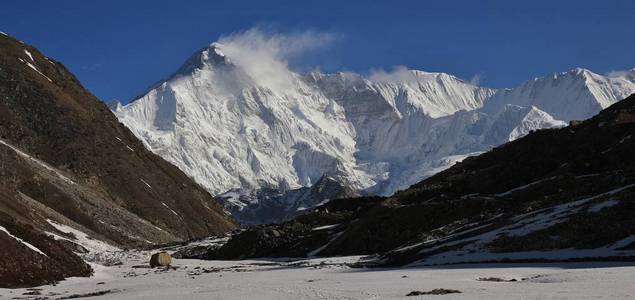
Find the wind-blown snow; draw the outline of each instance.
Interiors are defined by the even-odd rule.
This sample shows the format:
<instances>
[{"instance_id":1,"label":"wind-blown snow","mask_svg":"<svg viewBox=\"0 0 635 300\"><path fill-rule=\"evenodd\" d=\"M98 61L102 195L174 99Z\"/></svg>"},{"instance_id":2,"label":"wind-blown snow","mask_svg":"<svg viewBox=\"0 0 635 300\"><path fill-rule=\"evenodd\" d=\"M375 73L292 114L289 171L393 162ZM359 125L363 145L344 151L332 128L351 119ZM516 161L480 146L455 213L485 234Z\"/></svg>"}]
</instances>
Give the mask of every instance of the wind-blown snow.
<instances>
[{"instance_id":1,"label":"wind-blown snow","mask_svg":"<svg viewBox=\"0 0 635 300\"><path fill-rule=\"evenodd\" d=\"M173 163L215 195L237 188L279 187L285 189L311 185L323 175L335 176L352 187L369 193L387 195L407 187L454 164L469 155L486 151L495 146L518 138L536 129L565 126L569 120L586 118L635 92L635 78L633 72L604 77L581 68L529 81L515 89L497 90L477 86L451 75L398 68L391 72L377 71L367 77L352 73L323 74L318 72L298 73L289 69L281 40L293 46L288 51L296 53L324 42L329 38L312 35L308 37L267 36L255 31L223 38L193 55L171 78L162 82L128 105L114 107L115 114L151 150Z\"/></svg>"}]
</instances>

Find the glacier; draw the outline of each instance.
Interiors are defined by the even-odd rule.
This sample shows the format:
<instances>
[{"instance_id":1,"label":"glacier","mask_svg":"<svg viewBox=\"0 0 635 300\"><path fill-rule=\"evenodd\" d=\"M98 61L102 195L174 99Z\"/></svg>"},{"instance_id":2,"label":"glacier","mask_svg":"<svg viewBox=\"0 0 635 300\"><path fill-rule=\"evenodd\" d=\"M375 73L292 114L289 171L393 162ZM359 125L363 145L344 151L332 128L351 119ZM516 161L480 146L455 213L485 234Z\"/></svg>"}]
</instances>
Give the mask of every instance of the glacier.
<instances>
[{"instance_id":1,"label":"glacier","mask_svg":"<svg viewBox=\"0 0 635 300\"><path fill-rule=\"evenodd\" d=\"M110 109L152 151L174 164L213 194L259 194L253 191L264 188L290 191L312 186L326 176L334 178L344 186L366 195L390 195L447 168L468 156L478 154L539 129L565 126L569 121L584 119L635 92L635 69L615 75L602 75L580 68L527 81L517 88L495 89L478 86L449 74L426 72L401 68L389 73L376 73L369 76L347 72L328 74L317 72L297 72L290 69L284 60L271 56L265 68L255 68L233 44L213 43L193 54L173 75L151 87L143 95L126 105L113 104ZM243 203L233 201L232 207L253 207L253 198ZM237 192L241 189L252 192Z\"/></svg>"}]
</instances>

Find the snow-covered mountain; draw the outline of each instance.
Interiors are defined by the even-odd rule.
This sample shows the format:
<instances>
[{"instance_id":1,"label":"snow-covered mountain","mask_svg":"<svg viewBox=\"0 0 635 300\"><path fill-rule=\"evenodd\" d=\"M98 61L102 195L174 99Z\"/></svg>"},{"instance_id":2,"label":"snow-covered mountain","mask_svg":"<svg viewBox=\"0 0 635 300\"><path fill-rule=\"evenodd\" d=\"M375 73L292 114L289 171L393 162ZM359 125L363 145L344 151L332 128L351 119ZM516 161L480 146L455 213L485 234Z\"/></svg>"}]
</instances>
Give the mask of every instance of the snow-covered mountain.
<instances>
[{"instance_id":1,"label":"snow-covered mountain","mask_svg":"<svg viewBox=\"0 0 635 300\"><path fill-rule=\"evenodd\" d=\"M291 71L283 60L272 58L266 64L253 62L233 45L214 43L195 54L172 76L154 86L139 98L124 106L111 106L118 118L142 140L149 149L176 165L215 195L237 188L252 190L265 187L291 190L312 185L325 175L336 178L344 185L364 193L387 195L411 185L471 155L522 136L535 129L564 126L569 120L586 118L635 92L635 69L612 76L603 76L584 69L577 69L529 81L517 88L498 90L477 86L448 74L401 69L391 73L377 73L367 77L352 73L323 74L318 72L300 73Z\"/></svg>"}]
</instances>

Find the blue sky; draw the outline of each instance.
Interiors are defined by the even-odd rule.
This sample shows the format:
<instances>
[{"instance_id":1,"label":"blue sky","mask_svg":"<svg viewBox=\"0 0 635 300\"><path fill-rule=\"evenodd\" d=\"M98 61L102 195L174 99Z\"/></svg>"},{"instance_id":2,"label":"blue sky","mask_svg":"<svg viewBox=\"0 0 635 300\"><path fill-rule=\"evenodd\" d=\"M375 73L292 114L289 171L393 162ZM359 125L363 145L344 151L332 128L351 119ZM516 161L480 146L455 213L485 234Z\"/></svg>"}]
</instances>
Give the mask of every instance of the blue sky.
<instances>
[{"instance_id":1,"label":"blue sky","mask_svg":"<svg viewBox=\"0 0 635 300\"><path fill-rule=\"evenodd\" d=\"M38 1L3 0L0 9L0 29L37 47L46 54L64 63L89 90L104 100L116 98L126 102L156 81L176 70L184 60L196 50L225 35L257 26L272 32L295 33L309 30L336 36L335 41L292 62L292 66L299 69L318 67L324 71L352 71L366 73L374 69L390 69L398 64L414 69L451 73L468 80L478 75L481 85L493 87L513 87L530 78L577 67L585 67L599 73L635 67L635 41L632 30L635 1L372 1L239 1L130 1Z\"/></svg>"}]
</instances>

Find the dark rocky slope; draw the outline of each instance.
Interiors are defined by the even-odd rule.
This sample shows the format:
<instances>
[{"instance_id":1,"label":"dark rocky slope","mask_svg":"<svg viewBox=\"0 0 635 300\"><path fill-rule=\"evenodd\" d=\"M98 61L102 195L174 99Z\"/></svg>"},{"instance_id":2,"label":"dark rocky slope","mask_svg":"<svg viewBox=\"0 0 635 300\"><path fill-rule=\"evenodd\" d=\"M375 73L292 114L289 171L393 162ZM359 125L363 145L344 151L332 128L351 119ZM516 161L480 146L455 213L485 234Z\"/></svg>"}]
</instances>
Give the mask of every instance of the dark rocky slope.
<instances>
[{"instance_id":1,"label":"dark rocky slope","mask_svg":"<svg viewBox=\"0 0 635 300\"><path fill-rule=\"evenodd\" d=\"M378 254L366 263L373 265L401 265L417 262L432 264L477 261L561 259L596 259L600 257L633 257L635 248L635 158L633 150L635 146L635 96L631 96L603 111L592 119L564 128L538 131L476 157L472 157L391 197L382 199L345 199L328 203L305 215L284 224L254 227L232 238L223 248L206 253L207 258L288 257Z\"/></svg>"},{"instance_id":2,"label":"dark rocky slope","mask_svg":"<svg viewBox=\"0 0 635 300\"><path fill-rule=\"evenodd\" d=\"M27 241L35 243L34 239L23 237L15 233L45 231L58 233L47 220L71 226L101 240L123 247L140 247L227 232L236 228L236 223L228 217L209 194L178 169L149 151L121 124L105 105L83 88L79 82L63 65L44 56L36 49L0 33L0 213L6 217L0 218L0 224L12 234ZM48 259L59 262L54 273L41 273L32 277L50 280L69 275L86 275L86 269L80 267L74 268L50 253ZM27 272L39 266L26 263L17 269L0 268L0 279L8 272ZM10 266L16 256L12 254L0 257L0 266ZM18 252L19 261L34 261L27 256L34 255L27 250ZM0 239L7 240L13 238L0 231ZM73 256L70 252L60 252L60 256ZM45 281L26 281L32 283Z\"/></svg>"},{"instance_id":3,"label":"dark rocky slope","mask_svg":"<svg viewBox=\"0 0 635 300\"><path fill-rule=\"evenodd\" d=\"M3 225L4 230L0 235L0 243L2 247L0 254L0 282L2 287L24 287L43 284L50 284L70 276L88 276L93 273L91 268L78 256L73 253L74 248L67 244L61 243L46 235L27 224L17 222L5 213L0 211L0 221ZM44 254L34 251L23 242L24 241ZM19 237L22 241L18 241L15 237ZM10 232L10 235L5 232Z\"/></svg>"},{"instance_id":4,"label":"dark rocky slope","mask_svg":"<svg viewBox=\"0 0 635 300\"><path fill-rule=\"evenodd\" d=\"M235 189L214 197L226 211L230 212L235 219L242 224L249 225L273 223L280 223L291 219L306 212L308 208L312 208L320 204L333 199L358 197L359 193L347 185L344 180L340 180L330 176L322 176L316 183L309 187L304 187L288 190L282 190L278 188L261 188L254 190Z\"/></svg>"}]
</instances>

